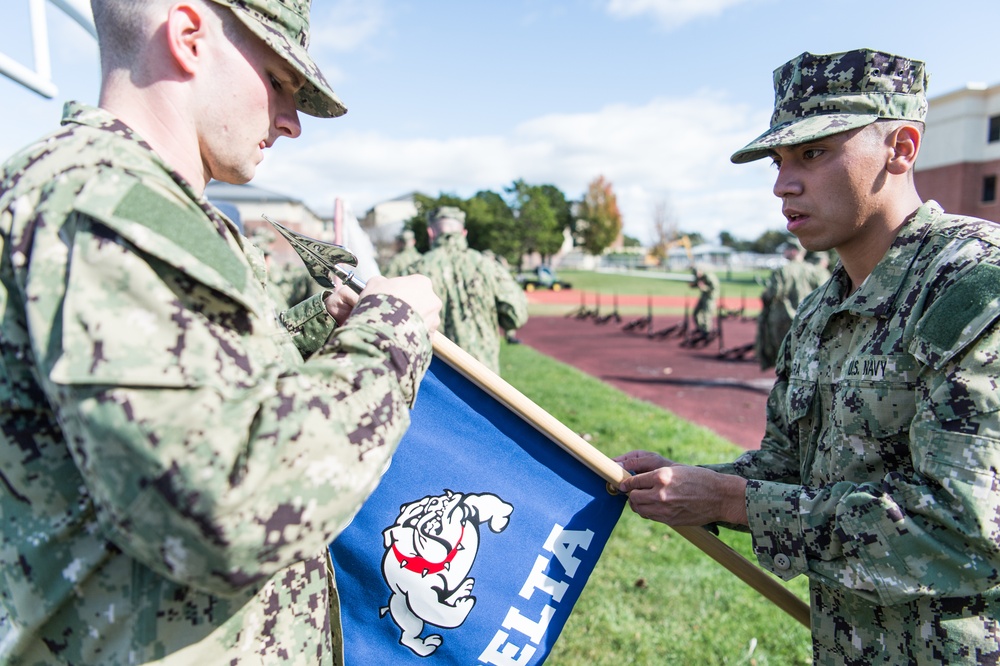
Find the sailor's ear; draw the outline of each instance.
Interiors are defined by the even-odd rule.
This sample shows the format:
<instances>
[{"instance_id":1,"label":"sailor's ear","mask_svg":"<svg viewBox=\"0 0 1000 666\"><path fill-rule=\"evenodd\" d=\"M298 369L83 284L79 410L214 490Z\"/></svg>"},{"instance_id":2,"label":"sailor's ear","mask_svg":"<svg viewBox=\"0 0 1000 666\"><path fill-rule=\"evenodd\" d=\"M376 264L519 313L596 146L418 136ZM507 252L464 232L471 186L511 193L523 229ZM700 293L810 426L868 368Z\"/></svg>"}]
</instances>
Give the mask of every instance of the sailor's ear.
<instances>
[{"instance_id":1,"label":"sailor's ear","mask_svg":"<svg viewBox=\"0 0 1000 666\"><path fill-rule=\"evenodd\" d=\"M209 37L210 30L206 18L207 8L202 8L192 4L180 3L169 8L167 19L163 27L169 51L176 65L187 74L192 75L196 73L205 53L205 42Z\"/></svg>"},{"instance_id":2,"label":"sailor's ear","mask_svg":"<svg viewBox=\"0 0 1000 666\"><path fill-rule=\"evenodd\" d=\"M890 150L886 165L886 169L892 174L901 175L912 170L920 147L922 138L919 129L913 125L903 124L887 135L887 145Z\"/></svg>"}]
</instances>

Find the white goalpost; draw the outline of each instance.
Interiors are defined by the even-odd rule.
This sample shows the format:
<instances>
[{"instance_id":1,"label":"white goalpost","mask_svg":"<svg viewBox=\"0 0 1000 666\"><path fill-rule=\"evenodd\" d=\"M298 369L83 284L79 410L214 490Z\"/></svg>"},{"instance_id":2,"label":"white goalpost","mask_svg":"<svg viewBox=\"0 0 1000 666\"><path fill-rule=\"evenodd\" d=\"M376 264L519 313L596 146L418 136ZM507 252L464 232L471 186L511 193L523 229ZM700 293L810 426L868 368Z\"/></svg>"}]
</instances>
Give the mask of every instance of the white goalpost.
<instances>
[{"instance_id":1,"label":"white goalpost","mask_svg":"<svg viewBox=\"0 0 1000 666\"><path fill-rule=\"evenodd\" d=\"M28 0L33 58L33 67L29 67L0 51L0 73L44 97L51 99L57 95L58 90L52 80L50 55L45 7L46 0ZM96 39L96 33L88 0L47 0L75 21Z\"/></svg>"}]
</instances>

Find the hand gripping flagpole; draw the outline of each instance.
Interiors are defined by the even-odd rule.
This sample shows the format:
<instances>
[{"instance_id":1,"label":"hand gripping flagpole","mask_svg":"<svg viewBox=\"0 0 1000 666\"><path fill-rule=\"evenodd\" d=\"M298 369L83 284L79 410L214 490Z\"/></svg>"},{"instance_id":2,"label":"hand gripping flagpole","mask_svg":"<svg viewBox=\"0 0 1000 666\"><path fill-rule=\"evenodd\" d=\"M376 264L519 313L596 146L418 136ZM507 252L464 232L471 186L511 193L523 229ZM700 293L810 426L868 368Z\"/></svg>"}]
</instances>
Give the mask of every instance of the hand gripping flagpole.
<instances>
[{"instance_id":1,"label":"hand gripping flagpole","mask_svg":"<svg viewBox=\"0 0 1000 666\"><path fill-rule=\"evenodd\" d=\"M469 380L492 395L521 417L607 481L614 493L628 474L624 469L442 334L436 331L432 337L434 353ZM698 527L672 527L675 531L806 627L810 627L809 606L773 578L704 528ZM331 273L358 294L366 284L352 271L340 265L357 266L357 257L347 248L301 235L264 216L296 250L314 279L323 286L332 289L338 287L330 277Z\"/></svg>"}]
</instances>

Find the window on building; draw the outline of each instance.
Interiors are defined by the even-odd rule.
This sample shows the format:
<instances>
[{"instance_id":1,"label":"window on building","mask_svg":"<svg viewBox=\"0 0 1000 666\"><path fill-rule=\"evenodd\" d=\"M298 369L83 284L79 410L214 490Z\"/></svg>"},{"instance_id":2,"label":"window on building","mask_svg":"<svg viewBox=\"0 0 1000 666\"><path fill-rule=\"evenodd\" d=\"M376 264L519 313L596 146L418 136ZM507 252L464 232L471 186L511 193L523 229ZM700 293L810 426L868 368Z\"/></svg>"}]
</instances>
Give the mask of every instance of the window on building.
<instances>
[{"instance_id":1,"label":"window on building","mask_svg":"<svg viewBox=\"0 0 1000 666\"><path fill-rule=\"evenodd\" d=\"M990 175L983 178L982 201L984 203L994 203L997 199L997 175Z\"/></svg>"},{"instance_id":2,"label":"window on building","mask_svg":"<svg viewBox=\"0 0 1000 666\"><path fill-rule=\"evenodd\" d=\"M1000 141L1000 115L989 117L988 142L992 143Z\"/></svg>"}]
</instances>

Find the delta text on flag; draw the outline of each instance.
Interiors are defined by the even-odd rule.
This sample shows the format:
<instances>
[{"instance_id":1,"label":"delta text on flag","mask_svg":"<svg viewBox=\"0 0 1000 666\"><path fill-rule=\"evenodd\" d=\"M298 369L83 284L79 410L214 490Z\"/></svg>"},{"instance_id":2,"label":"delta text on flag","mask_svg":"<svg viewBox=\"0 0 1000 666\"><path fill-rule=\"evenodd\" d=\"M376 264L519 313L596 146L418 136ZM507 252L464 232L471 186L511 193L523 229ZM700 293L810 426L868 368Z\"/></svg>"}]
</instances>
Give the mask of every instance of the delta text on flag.
<instances>
[{"instance_id":1,"label":"delta text on flag","mask_svg":"<svg viewBox=\"0 0 1000 666\"><path fill-rule=\"evenodd\" d=\"M381 483L351 523L331 546L341 603L345 655L347 666L378 664L437 666L447 664L492 664L498 666L540 664L547 656L585 585L625 505L626 496L609 492L606 481L485 391L436 356L420 388L410 427Z\"/></svg>"}]
</instances>

